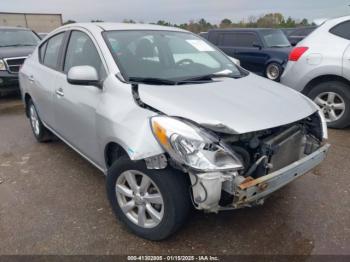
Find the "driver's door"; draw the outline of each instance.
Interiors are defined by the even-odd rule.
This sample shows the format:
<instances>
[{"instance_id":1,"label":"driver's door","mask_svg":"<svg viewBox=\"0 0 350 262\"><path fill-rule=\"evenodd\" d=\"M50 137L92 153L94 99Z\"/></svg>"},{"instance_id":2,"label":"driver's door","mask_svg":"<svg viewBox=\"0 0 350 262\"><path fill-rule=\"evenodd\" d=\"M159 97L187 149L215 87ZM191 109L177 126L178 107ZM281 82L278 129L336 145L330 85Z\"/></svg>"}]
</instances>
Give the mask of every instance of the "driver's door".
<instances>
[{"instance_id":1,"label":"driver's door","mask_svg":"<svg viewBox=\"0 0 350 262\"><path fill-rule=\"evenodd\" d=\"M67 82L67 74L70 69L75 66L91 66L95 68L99 74L100 79L106 78L106 72L100 56L94 43L87 33L80 31L72 31L70 37L63 65L63 71L57 79L56 89L54 96L54 118L56 126L56 131L68 142L74 147L91 160L97 163L98 159L98 146L96 134L96 111L99 104L103 90L95 86L73 85Z\"/></svg>"}]
</instances>

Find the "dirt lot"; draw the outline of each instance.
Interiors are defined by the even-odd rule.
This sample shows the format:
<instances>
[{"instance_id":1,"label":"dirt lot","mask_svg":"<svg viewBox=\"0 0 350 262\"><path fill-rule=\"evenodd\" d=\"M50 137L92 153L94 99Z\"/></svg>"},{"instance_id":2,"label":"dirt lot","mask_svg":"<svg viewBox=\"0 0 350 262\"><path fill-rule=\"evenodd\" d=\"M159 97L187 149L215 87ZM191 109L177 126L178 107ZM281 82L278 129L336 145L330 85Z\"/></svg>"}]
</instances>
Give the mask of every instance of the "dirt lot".
<instances>
[{"instance_id":1,"label":"dirt lot","mask_svg":"<svg viewBox=\"0 0 350 262\"><path fill-rule=\"evenodd\" d=\"M330 130L330 141L332 148L326 161L314 171L299 179L271 197L264 206L221 213L217 215L195 212L183 229L171 239L158 243L146 241L131 234L115 219L109 207L105 194L105 178L101 173L62 142L39 144L35 141L19 100L12 98L0 98L0 254L177 254L210 254L214 255L237 254L350 254L350 129L339 131Z\"/></svg>"}]
</instances>

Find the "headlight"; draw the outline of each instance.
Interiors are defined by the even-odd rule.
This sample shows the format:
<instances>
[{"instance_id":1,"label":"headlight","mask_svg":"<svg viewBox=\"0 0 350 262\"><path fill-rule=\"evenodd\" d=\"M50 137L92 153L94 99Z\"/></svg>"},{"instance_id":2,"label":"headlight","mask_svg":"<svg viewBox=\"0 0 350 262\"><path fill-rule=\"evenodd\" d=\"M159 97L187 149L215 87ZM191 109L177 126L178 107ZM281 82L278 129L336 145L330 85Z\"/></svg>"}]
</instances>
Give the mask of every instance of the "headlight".
<instances>
[{"instance_id":1,"label":"headlight","mask_svg":"<svg viewBox=\"0 0 350 262\"><path fill-rule=\"evenodd\" d=\"M227 150L209 133L190 123L185 122L175 118L163 116L157 116L152 118L151 119L151 125L154 135L160 144L169 155L176 161L196 170L208 172L230 170L238 170L244 167L238 157L234 155L234 153Z\"/></svg>"},{"instance_id":2,"label":"headlight","mask_svg":"<svg viewBox=\"0 0 350 262\"><path fill-rule=\"evenodd\" d=\"M0 71L6 71L7 70L5 64L5 63L1 58L0 61Z\"/></svg>"}]
</instances>

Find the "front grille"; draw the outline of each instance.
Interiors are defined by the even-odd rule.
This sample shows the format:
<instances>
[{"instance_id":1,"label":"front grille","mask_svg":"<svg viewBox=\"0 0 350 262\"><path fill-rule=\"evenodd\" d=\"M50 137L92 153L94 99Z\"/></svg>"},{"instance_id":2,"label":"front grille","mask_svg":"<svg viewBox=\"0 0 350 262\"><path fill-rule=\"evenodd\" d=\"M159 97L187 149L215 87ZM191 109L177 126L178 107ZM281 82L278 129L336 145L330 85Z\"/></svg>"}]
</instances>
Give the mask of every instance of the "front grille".
<instances>
[{"instance_id":1,"label":"front grille","mask_svg":"<svg viewBox=\"0 0 350 262\"><path fill-rule=\"evenodd\" d=\"M22 64L23 64L26 58L27 57L17 57L13 58L5 58L4 60L7 68L10 73L18 73Z\"/></svg>"}]
</instances>

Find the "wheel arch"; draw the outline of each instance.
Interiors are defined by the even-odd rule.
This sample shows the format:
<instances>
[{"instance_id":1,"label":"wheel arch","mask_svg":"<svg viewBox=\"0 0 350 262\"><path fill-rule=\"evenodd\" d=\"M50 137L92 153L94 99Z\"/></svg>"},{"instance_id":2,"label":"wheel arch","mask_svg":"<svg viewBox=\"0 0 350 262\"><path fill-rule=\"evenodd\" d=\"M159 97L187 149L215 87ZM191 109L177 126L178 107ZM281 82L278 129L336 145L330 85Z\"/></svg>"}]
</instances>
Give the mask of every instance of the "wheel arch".
<instances>
[{"instance_id":1,"label":"wheel arch","mask_svg":"<svg viewBox=\"0 0 350 262\"><path fill-rule=\"evenodd\" d=\"M28 112L29 106L29 101L32 100L31 96L27 93L26 92L24 96L25 112L26 116L29 117L29 110Z\"/></svg>"},{"instance_id":2,"label":"wheel arch","mask_svg":"<svg viewBox=\"0 0 350 262\"><path fill-rule=\"evenodd\" d=\"M104 150L104 158L107 169L119 158L124 156L128 156L130 159L130 157L125 148L118 143L114 141L113 141L106 143Z\"/></svg>"},{"instance_id":3,"label":"wheel arch","mask_svg":"<svg viewBox=\"0 0 350 262\"><path fill-rule=\"evenodd\" d=\"M305 95L307 95L312 89L314 87L318 84L324 82L333 81L337 81L342 82L348 86L349 86L350 89L350 81L342 76L329 74L330 75L324 75L318 76L309 81L301 92Z\"/></svg>"}]
</instances>

